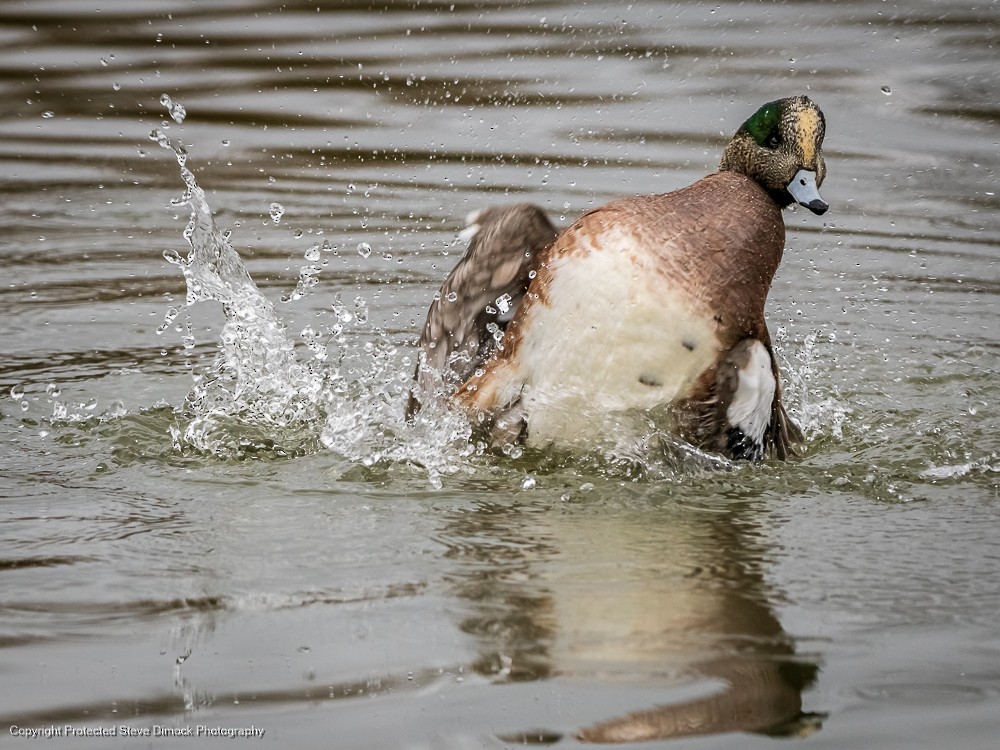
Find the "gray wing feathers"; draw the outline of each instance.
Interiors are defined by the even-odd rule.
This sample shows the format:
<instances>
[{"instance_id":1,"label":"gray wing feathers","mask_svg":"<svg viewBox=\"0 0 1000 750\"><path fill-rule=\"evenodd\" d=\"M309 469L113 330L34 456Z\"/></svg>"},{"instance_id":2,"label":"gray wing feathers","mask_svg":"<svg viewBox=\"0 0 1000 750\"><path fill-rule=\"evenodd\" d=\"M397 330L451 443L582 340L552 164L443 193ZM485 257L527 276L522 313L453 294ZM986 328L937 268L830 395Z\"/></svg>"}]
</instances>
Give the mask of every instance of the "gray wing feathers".
<instances>
[{"instance_id":1,"label":"gray wing feathers","mask_svg":"<svg viewBox=\"0 0 1000 750\"><path fill-rule=\"evenodd\" d=\"M468 378L489 356L514 313L530 282L531 272L537 268L539 253L552 243L558 232L540 208L527 203L487 208L470 217L467 232L472 235L466 252L447 278L430 306L419 344L418 364L415 374L416 384L407 406L407 412L410 416L419 409L419 402L437 392L453 390Z\"/></svg>"}]
</instances>

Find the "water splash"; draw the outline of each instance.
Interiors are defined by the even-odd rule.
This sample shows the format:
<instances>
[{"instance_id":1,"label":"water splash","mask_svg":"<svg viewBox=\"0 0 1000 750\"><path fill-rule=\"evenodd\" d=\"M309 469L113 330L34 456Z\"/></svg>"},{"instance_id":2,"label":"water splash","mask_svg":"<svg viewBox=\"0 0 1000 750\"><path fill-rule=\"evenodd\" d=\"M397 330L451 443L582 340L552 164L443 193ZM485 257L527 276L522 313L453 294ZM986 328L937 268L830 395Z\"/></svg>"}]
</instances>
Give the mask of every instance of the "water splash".
<instances>
[{"instance_id":1,"label":"water splash","mask_svg":"<svg viewBox=\"0 0 1000 750\"><path fill-rule=\"evenodd\" d=\"M989 457L959 464L937 465L933 464L919 473L920 478L929 479L933 481L962 478L974 473L991 474L1000 474L1000 460L995 453Z\"/></svg>"},{"instance_id":2,"label":"water splash","mask_svg":"<svg viewBox=\"0 0 1000 750\"><path fill-rule=\"evenodd\" d=\"M293 342L268 299L262 295L232 245L216 225L205 195L188 166L186 149L155 128L149 137L175 155L186 190L173 204L177 206L187 205L192 211L183 235L190 248L186 258L171 250L164 253L165 260L181 268L187 287L186 306L211 300L221 303L227 319L220 337L217 357L206 372L197 375L195 385L187 397L186 409L191 418L172 431L177 447L192 446L215 454L230 455L246 442L230 435L234 422L274 431L322 418L321 399L326 374L297 359ZM164 325L169 326L176 314L171 308ZM176 108L176 103L164 102L167 107Z\"/></svg>"},{"instance_id":3,"label":"water splash","mask_svg":"<svg viewBox=\"0 0 1000 750\"><path fill-rule=\"evenodd\" d=\"M794 419L809 440L827 433L838 439L843 438L843 428L853 412L846 402L827 389L822 393L817 390L812 381L823 372L823 362L828 360L821 351L820 337L824 333L817 328L806 336L801 347L794 349L792 366L782 366L783 380L782 384L785 400ZM778 327L775 338L776 342L782 342L786 334L784 327Z\"/></svg>"},{"instance_id":4,"label":"water splash","mask_svg":"<svg viewBox=\"0 0 1000 750\"><path fill-rule=\"evenodd\" d=\"M434 485L440 486L441 476L467 468L466 459L475 453L468 424L459 415L429 411L411 424L404 419L402 407L412 373L412 362L377 329L361 329L368 321L367 301L358 295L350 307L337 297L332 306L334 315L328 328L306 326L299 335L307 353L300 357L297 346L269 300L260 292L227 235L217 228L205 194L187 165L187 150L156 128L149 138L175 155L186 192L172 204L189 206L191 213L184 235L190 250L184 258L174 250L163 253L166 260L180 268L187 284L187 307L206 301L220 302L226 317L215 359L205 371L195 374L195 382L171 431L176 450L207 453L222 458L240 458L252 455L297 455L326 448L364 467L386 462L420 465ZM322 255L333 248L326 242L309 248L295 288L284 300L298 300L313 291L323 264ZM160 330L166 330L178 315L176 308L170 308Z\"/></svg>"},{"instance_id":5,"label":"water splash","mask_svg":"<svg viewBox=\"0 0 1000 750\"><path fill-rule=\"evenodd\" d=\"M282 296L281 301L286 303L292 301L297 301L309 295L318 282L318 278L322 268L322 252L332 252L332 247L327 240L320 244L314 245L305 251L304 257L307 263L300 268L298 281L293 291L286 295Z\"/></svg>"}]
</instances>

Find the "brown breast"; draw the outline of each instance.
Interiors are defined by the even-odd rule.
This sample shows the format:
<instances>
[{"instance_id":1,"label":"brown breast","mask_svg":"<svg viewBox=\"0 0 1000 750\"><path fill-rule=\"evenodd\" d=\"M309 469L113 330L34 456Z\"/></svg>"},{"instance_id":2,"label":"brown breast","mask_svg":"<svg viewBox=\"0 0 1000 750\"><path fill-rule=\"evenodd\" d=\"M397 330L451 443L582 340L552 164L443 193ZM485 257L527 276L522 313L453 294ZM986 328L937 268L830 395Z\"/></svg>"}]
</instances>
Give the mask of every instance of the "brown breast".
<instances>
[{"instance_id":1,"label":"brown breast","mask_svg":"<svg viewBox=\"0 0 1000 750\"><path fill-rule=\"evenodd\" d=\"M651 272L665 275L671 287L684 289L695 307L716 319L724 345L750 335L768 342L763 313L771 282L781 260L786 235L779 207L756 182L736 172L714 173L685 188L665 194L620 199L585 214L557 240L542 259L543 267L555 258L579 252L581 246L599 245L602 232L611 225L627 229L635 239L634 261ZM545 272L541 271L532 290L544 301Z\"/></svg>"},{"instance_id":2,"label":"brown breast","mask_svg":"<svg viewBox=\"0 0 1000 750\"><path fill-rule=\"evenodd\" d=\"M721 172L707 176L692 185L670 193L620 199L586 213L541 254L539 268L516 315L506 331L501 351L496 351L483 376L470 379L458 399L484 412L494 408L495 388L485 387L502 371L511 370L506 363L516 363L525 327L530 325L534 306L547 305L552 279L562 261L571 262L574 254L601 251L603 235L612 227L626 231L634 238L631 260L646 272L664 276L665 286L684 293L694 312L714 321L721 351L727 350L745 337L755 337L770 346L763 308L783 251L785 232L780 208L756 182L736 172Z\"/></svg>"}]
</instances>

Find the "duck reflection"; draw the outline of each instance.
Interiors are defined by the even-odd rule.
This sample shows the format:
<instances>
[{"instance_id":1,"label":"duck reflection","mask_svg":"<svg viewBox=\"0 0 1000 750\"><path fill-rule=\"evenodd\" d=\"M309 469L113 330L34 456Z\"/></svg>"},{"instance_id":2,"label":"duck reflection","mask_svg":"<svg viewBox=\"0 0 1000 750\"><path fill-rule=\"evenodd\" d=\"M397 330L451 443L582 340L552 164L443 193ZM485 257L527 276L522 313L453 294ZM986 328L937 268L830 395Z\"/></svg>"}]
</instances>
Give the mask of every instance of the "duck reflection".
<instances>
[{"instance_id":1,"label":"duck reflection","mask_svg":"<svg viewBox=\"0 0 1000 750\"><path fill-rule=\"evenodd\" d=\"M453 556L464 559L456 583L473 610L461 627L481 639L483 650L475 670L502 680L534 680L560 676L605 684L637 684L655 689L702 683L719 683L719 688L694 699L630 711L575 730L576 739L587 742L618 743L743 731L787 736L808 734L820 727L821 716L802 712L801 692L816 679L818 665L796 655L793 639L784 632L770 604L771 593L761 573L767 550L752 516L735 508L696 511L673 503L639 503L642 507L613 507L598 500L586 503L486 504L457 518L449 532ZM549 742L560 737L556 732L531 732L511 737L523 742Z\"/></svg>"}]
</instances>

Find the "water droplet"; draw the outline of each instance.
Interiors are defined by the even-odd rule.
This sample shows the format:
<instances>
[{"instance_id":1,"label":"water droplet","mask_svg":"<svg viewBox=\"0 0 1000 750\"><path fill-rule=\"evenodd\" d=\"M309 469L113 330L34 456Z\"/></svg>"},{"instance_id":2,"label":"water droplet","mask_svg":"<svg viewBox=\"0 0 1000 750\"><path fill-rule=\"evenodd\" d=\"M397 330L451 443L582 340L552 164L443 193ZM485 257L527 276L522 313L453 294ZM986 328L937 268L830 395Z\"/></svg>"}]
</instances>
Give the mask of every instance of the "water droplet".
<instances>
[{"instance_id":1,"label":"water droplet","mask_svg":"<svg viewBox=\"0 0 1000 750\"><path fill-rule=\"evenodd\" d=\"M181 124L186 117L186 110L184 106L178 102L173 101L169 95L165 93L160 96L160 103L167 108L169 115L176 123Z\"/></svg>"},{"instance_id":2,"label":"water droplet","mask_svg":"<svg viewBox=\"0 0 1000 750\"><path fill-rule=\"evenodd\" d=\"M47 395L51 398L57 398L62 394L56 384L51 383L46 386L46 391Z\"/></svg>"},{"instance_id":3,"label":"water droplet","mask_svg":"<svg viewBox=\"0 0 1000 750\"><path fill-rule=\"evenodd\" d=\"M166 249L162 254L165 260L169 263L183 267L187 265L187 263L175 249Z\"/></svg>"},{"instance_id":4,"label":"water droplet","mask_svg":"<svg viewBox=\"0 0 1000 750\"><path fill-rule=\"evenodd\" d=\"M355 310L355 316L358 322L363 324L367 322L368 318L368 310L366 301L362 297L358 296L354 298Z\"/></svg>"},{"instance_id":5,"label":"water droplet","mask_svg":"<svg viewBox=\"0 0 1000 750\"><path fill-rule=\"evenodd\" d=\"M537 485L537 480L532 476L528 474L521 482L521 489L527 490L534 489Z\"/></svg>"},{"instance_id":6,"label":"water droplet","mask_svg":"<svg viewBox=\"0 0 1000 750\"><path fill-rule=\"evenodd\" d=\"M457 293L453 291L446 296L446 300L449 302L453 303L457 301L458 297Z\"/></svg>"},{"instance_id":7,"label":"water droplet","mask_svg":"<svg viewBox=\"0 0 1000 750\"><path fill-rule=\"evenodd\" d=\"M892 92L890 86L888 85L883 85L881 88L881 92L887 96L891 96Z\"/></svg>"},{"instance_id":8,"label":"water droplet","mask_svg":"<svg viewBox=\"0 0 1000 750\"><path fill-rule=\"evenodd\" d=\"M306 250L304 256L306 260L311 262L315 262L319 261L321 257L320 246L318 245L314 245Z\"/></svg>"},{"instance_id":9,"label":"water droplet","mask_svg":"<svg viewBox=\"0 0 1000 750\"><path fill-rule=\"evenodd\" d=\"M120 83L116 81L117 82L113 82L112 87L114 91L120 91L122 87Z\"/></svg>"},{"instance_id":10,"label":"water droplet","mask_svg":"<svg viewBox=\"0 0 1000 750\"><path fill-rule=\"evenodd\" d=\"M341 323L350 323L353 319L353 314L347 310L343 303L339 299L332 304L332 308L336 316ZM335 327L335 332L338 332Z\"/></svg>"},{"instance_id":11,"label":"water droplet","mask_svg":"<svg viewBox=\"0 0 1000 750\"><path fill-rule=\"evenodd\" d=\"M42 113L42 118L46 119L50 119L54 117L54 112L50 111L46 111Z\"/></svg>"},{"instance_id":12,"label":"water droplet","mask_svg":"<svg viewBox=\"0 0 1000 750\"><path fill-rule=\"evenodd\" d=\"M280 203L272 202L269 207L269 212L272 219L275 224L279 223L285 211L284 207Z\"/></svg>"},{"instance_id":13,"label":"water droplet","mask_svg":"<svg viewBox=\"0 0 1000 750\"><path fill-rule=\"evenodd\" d=\"M371 245L366 242L362 242L358 244L357 250L359 255L364 258L368 258L372 251Z\"/></svg>"},{"instance_id":14,"label":"water droplet","mask_svg":"<svg viewBox=\"0 0 1000 750\"><path fill-rule=\"evenodd\" d=\"M157 335L161 335L165 332L178 316L180 312L176 307L172 306L167 309L163 322L155 331Z\"/></svg>"},{"instance_id":15,"label":"water droplet","mask_svg":"<svg viewBox=\"0 0 1000 750\"><path fill-rule=\"evenodd\" d=\"M24 395L24 391L22 386L16 385L11 387L10 392L10 397L16 401L20 401Z\"/></svg>"}]
</instances>

